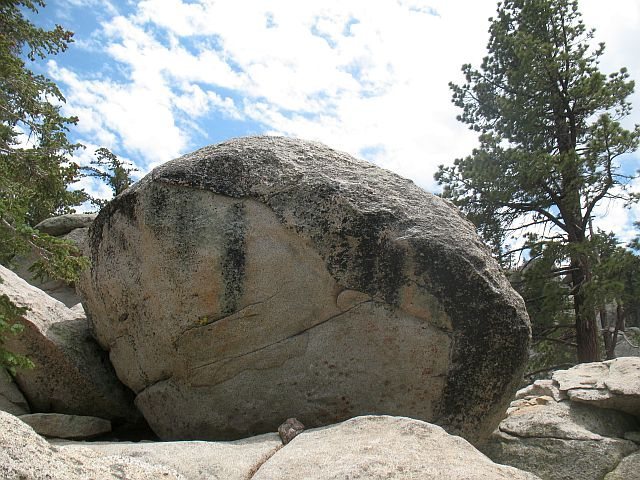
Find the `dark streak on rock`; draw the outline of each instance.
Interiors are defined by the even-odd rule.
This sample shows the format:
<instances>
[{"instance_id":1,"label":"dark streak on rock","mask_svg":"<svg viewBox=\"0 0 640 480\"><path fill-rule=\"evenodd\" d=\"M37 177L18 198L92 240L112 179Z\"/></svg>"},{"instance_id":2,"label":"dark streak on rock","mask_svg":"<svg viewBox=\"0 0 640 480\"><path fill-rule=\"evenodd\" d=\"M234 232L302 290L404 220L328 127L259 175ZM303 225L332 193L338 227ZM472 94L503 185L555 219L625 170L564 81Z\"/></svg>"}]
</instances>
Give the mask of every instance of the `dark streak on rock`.
<instances>
[{"instance_id":1,"label":"dark streak on rock","mask_svg":"<svg viewBox=\"0 0 640 480\"><path fill-rule=\"evenodd\" d=\"M391 305L397 306L399 302L399 291L405 280L403 272L405 260L403 251L389 240L386 233L391 221L387 212L374 212L356 218L350 229L354 237L360 239L355 251L349 268L359 275L357 289L374 296L379 296Z\"/></svg>"},{"instance_id":2,"label":"dark streak on rock","mask_svg":"<svg viewBox=\"0 0 640 480\"><path fill-rule=\"evenodd\" d=\"M120 213L131 221L135 221L136 211L136 205L137 197L134 189L130 189L119 195L115 200L110 202L101 210L89 229L89 246L92 257L96 255L103 236L103 231L105 227L109 227L112 219L116 212Z\"/></svg>"},{"instance_id":3,"label":"dark streak on rock","mask_svg":"<svg viewBox=\"0 0 640 480\"><path fill-rule=\"evenodd\" d=\"M227 227L223 234L224 238L224 250L222 270L222 274L225 286L225 291L223 299L222 312L224 315L228 315L238 310L244 289L245 265L246 258L245 245L246 222L245 207L244 202L237 202L231 207L227 213L227 217L224 223Z\"/></svg>"}]
</instances>

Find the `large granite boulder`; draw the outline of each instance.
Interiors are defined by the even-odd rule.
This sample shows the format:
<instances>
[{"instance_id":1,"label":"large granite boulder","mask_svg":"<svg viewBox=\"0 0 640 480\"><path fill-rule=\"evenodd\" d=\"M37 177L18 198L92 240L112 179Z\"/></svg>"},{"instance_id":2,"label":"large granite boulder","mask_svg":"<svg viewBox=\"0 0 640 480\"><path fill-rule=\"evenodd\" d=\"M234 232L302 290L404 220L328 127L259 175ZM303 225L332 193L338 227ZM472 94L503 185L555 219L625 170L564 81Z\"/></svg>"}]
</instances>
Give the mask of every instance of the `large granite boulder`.
<instances>
[{"instance_id":1,"label":"large granite boulder","mask_svg":"<svg viewBox=\"0 0 640 480\"><path fill-rule=\"evenodd\" d=\"M121 423L135 423L142 420L134 405L132 392L118 380L106 354L91 336L84 312L80 309L70 309L37 288L30 285L11 271L0 265L0 295L6 295L15 305L29 309L17 321L25 327L20 334L6 336L5 346L8 350L29 357L36 366L32 369L21 369L17 371L14 380L34 412L50 412L101 417Z\"/></svg>"},{"instance_id":2,"label":"large granite boulder","mask_svg":"<svg viewBox=\"0 0 640 480\"><path fill-rule=\"evenodd\" d=\"M487 437L500 420L519 381L527 355L530 326L521 298L513 291L468 221L449 203L418 188L411 181L316 143L273 137L250 137L208 147L160 166L102 210L90 229L91 276L79 285L96 338L107 351L120 379L137 393L136 403L157 434L164 439L223 439L276 430L285 419L295 416L309 428L329 424L369 412L415 417L434 422L472 441Z\"/></svg>"}]
</instances>

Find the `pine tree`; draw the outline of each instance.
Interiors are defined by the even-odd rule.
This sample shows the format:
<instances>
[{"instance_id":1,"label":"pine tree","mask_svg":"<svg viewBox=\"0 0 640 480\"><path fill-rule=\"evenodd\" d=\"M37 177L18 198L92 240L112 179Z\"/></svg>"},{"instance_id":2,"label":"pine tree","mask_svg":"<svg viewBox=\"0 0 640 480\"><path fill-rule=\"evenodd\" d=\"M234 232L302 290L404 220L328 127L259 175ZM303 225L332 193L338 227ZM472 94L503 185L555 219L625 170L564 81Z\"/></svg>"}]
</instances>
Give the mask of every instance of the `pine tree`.
<instances>
[{"instance_id":1,"label":"pine tree","mask_svg":"<svg viewBox=\"0 0 640 480\"><path fill-rule=\"evenodd\" d=\"M112 189L113 196L117 196L129 187L133 182L130 174L139 170L128 163L121 160L107 148L101 147L95 151L96 159L92 161L90 166L82 167L83 172L89 177L94 177L99 179L108 185ZM99 207L104 207L108 200L105 200L92 198L91 201Z\"/></svg>"},{"instance_id":2,"label":"pine tree","mask_svg":"<svg viewBox=\"0 0 640 480\"><path fill-rule=\"evenodd\" d=\"M458 119L480 134L480 146L465 158L456 160L452 167L440 167L435 177L444 188L443 196L451 199L465 211L504 261L509 254L502 249L506 238L519 232L528 236L525 248L540 256L547 249L555 256L554 269L568 277L575 318L578 362L599 361L598 328L586 286L593 280L594 242L590 242L589 225L597 205L607 199L634 200L627 187L634 176L625 174L620 164L621 156L638 148L640 128L629 132L618 122L630 113L631 106L626 99L633 91L634 84L624 68L607 76L600 71L598 63L605 50L604 44L592 45L595 31L587 29L582 21L576 0L508 0L498 4L497 17L490 19L488 53L478 70L467 64L462 69L467 82L462 85L450 84L454 103L463 110Z\"/></svg>"}]
</instances>

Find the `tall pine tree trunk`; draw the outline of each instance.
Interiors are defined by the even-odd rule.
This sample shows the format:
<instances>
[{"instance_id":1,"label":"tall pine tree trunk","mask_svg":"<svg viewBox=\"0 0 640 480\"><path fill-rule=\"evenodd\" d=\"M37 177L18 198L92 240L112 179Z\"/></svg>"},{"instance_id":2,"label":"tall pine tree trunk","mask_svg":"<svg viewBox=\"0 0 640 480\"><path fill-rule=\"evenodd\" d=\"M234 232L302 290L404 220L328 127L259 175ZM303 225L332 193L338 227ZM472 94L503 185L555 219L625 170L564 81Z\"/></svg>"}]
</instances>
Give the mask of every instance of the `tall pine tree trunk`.
<instances>
[{"instance_id":1,"label":"tall pine tree trunk","mask_svg":"<svg viewBox=\"0 0 640 480\"><path fill-rule=\"evenodd\" d=\"M595 362L600 361L598 337L599 331L596 320L595 313L587 304L583 286L590 276L588 261L582 255L572 259L572 286L574 290L574 303L576 332L577 354L578 363Z\"/></svg>"},{"instance_id":2,"label":"tall pine tree trunk","mask_svg":"<svg viewBox=\"0 0 640 480\"><path fill-rule=\"evenodd\" d=\"M607 360L611 359L610 355L614 353L617 336L617 332L614 333L614 325L611 325L607 311L606 304L603 303L599 309L600 325L602 332L606 357Z\"/></svg>"},{"instance_id":3,"label":"tall pine tree trunk","mask_svg":"<svg viewBox=\"0 0 640 480\"><path fill-rule=\"evenodd\" d=\"M580 190L578 184L579 175L576 163L569 163L563 172L566 201L561 207L562 216L565 221L567 235L570 246L570 260L572 271L572 287L574 304L577 351L577 359L579 363L594 362L600 361L599 348L599 330L597 323L595 311L589 304L587 300L584 285L591 280L591 268L588 255L585 253L588 241L585 223L583 217L581 206Z\"/></svg>"}]
</instances>

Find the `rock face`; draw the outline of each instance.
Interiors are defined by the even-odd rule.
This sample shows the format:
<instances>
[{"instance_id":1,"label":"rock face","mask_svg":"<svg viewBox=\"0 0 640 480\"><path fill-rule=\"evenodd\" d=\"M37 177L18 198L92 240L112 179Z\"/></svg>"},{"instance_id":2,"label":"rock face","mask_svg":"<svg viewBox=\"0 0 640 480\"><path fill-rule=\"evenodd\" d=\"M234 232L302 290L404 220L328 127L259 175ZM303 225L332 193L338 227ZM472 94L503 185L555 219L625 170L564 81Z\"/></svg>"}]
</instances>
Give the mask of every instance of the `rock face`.
<instances>
[{"instance_id":1,"label":"rock face","mask_svg":"<svg viewBox=\"0 0 640 480\"><path fill-rule=\"evenodd\" d=\"M618 466L604 477L604 480L629 480L640 477L640 452L632 454L622 460Z\"/></svg>"},{"instance_id":2,"label":"rock face","mask_svg":"<svg viewBox=\"0 0 640 480\"><path fill-rule=\"evenodd\" d=\"M635 430L638 426L637 420L630 415L613 410L593 409L585 405L576 404L569 402L559 402L551 401L547 404L519 407L500 423L499 431L522 438L560 438L570 440L601 440L605 437L616 437L623 438L626 432Z\"/></svg>"},{"instance_id":3,"label":"rock face","mask_svg":"<svg viewBox=\"0 0 640 480\"><path fill-rule=\"evenodd\" d=\"M37 413L19 416L20 420L32 427L37 433L43 436L50 437L72 439L88 439L111 432L111 422L107 420L95 417L70 415L51 413Z\"/></svg>"},{"instance_id":4,"label":"rock face","mask_svg":"<svg viewBox=\"0 0 640 480\"><path fill-rule=\"evenodd\" d=\"M175 471L163 465L152 465L134 457L102 456L87 448L83 448L66 451L50 444L36 433L26 424L14 416L0 411L0 478L10 480L84 480L88 479L103 480L143 480L152 479L175 480L186 480L186 478Z\"/></svg>"},{"instance_id":5,"label":"rock face","mask_svg":"<svg viewBox=\"0 0 640 480\"><path fill-rule=\"evenodd\" d=\"M271 433L231 442L212 442L192 441L170 442L120 442L116 443L94 442L73 443L56 441L56 445L64 452L89 448L102 456L121 458L135 458L150 464L161 466L175 470L189 480L248 480L256 470L282 447L282 442L276 433Z\"/></svg>"},{"instance_id":6,"label":"rock face","mask_svg":"<svg viewBox=\"0 0 640 480\"><path fill-rule=\"evenodd\" d=\"M523 305L477 237L472 226L450 204L421 190L410 181L319 144L282 138L251 137L208 147L157 168L101 211L90 230L91 277L79 285L96 338L107 351L120 379L137 393L136 403L157 434L164 439L222 439L276 430L285 418L296 417L309 427L331 424L364 413L403 415L433 421L472 441L487 437L503 415L526 361L530 327Z\"/></svg>"},{"instance_id":7,"label":"rock face","mask_svg":"<svg viewBox=\"0 0 640 480\"><path fill-rule=\"evenodd\" d=\"M640 417L640 357L625 357L603 362L580 364L571 369L555 372L552 379L558 383L560 391L565 391L572 401L587 403L604 408L610 408L626 412Z\"/></svg>"},{"instance_id":8,"label":"rock face","mask_svg":"<svg viewBox=\"0 0 640 480\"><path fill-rule=\"evenodd\" d=\"M29 309L19 321L25 328L19 335L6 337L6 348L10 351L28 356L35 364L35 368L18 370L14 380L34 412L51 412L102 417L110 420L134 422L141 418L133 404L133 395L118 381L106 355L91 337L85 315L76 309L69 309L40 290L28 284L14 273L0 266L0 295L5 294L17 305Z\"/></svg>"},{"instance_id":9,"label":"rock face","mask_svg":"<svg viewBox=\"0 0 640 480\"><path fill-rule=\"evenodd\" d=\"M262 466L251 479L256 480L299 480L365 479L377 480L424 478L455 480L508 480L534 480L538 478L534 475L514 468L493 463L462 438L448 435L442 428L413 419L381 416L357 417L337 425L304 432L279 451Z\"/></svg>"},{"instance_id":10,"label":"rock face","mask_svg":"<svg viewBox=\"0 0 640 480\"><path fill-rule=\"evenodd\" d=\"M491 445L482 449L493 461L506 465L510 465L523 470L534 473L544 480L602 480L606 474L616 468L623 459L637 449L636 445L629 441L613 438L604 438L600 440L571 440L560 438L540 438L536 437L523 439L499 432L494 435Z\"/></svg>"},{"instance_id":11,"label":"rock face","mask_svg":"<svg viewBox=\"0 0 640 480\"><path fill-rule=\"evenodd\" d=\"M633 476L625 476L637 458L637 454L627 458L640 447L631 440L636 439L640 425L639 417L632 415L637 412L637 384L640 379L640 363L637 358L622 358L609 361L578 365L568 370L555 372L552 380L541 380L518 392L508 411L508 416L500 423L499 428L481 449L494 461L532 472L546 480L601 480L605 478L637 478ZM621 476L605 475L615 469Z\"/></svg>"},{"instance_id":12,"label":"rock face","mask_svg":"<svg viewBox=\"0 0 640 480\"><path fill-rule=\"evenodd\" d=\"M552 380L547 379L545 380L537 380L532 384L517 391L514 399L518 400L521 399L543 397L548 396L552 398L556 401L560 401L568 398L565 392L561 392L557 383Z\"/></svg>"}]
</instances>

